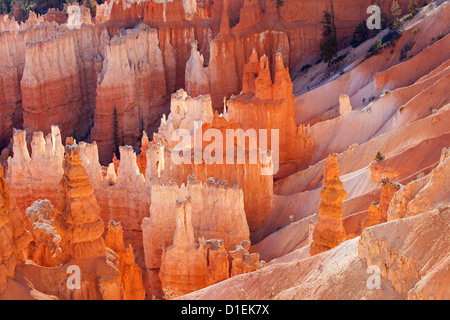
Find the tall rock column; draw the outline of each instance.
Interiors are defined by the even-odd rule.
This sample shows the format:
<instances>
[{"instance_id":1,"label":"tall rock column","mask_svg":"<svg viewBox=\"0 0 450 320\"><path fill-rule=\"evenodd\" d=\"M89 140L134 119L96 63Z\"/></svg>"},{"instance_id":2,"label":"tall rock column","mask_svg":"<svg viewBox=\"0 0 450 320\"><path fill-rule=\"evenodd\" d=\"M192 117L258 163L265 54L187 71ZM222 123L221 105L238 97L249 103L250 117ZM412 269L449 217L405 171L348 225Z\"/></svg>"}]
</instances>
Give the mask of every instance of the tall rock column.
<instances>
[{"instance_id":1,"label":"tall rock column","mask_svg":"<svg viewBox=\"0 0 450 320\"><path fill-rule=\"evenodd\" d=\"M199 243L195 242L194 231L191 218L192 212L192 206L191 199L188 195L187 200L177 199L176 223L176 227L172 245L168 247L161 257L161 266L159 274L161 281L162 289L167 298L172 298L195 291L202 288L206 287L207 269L208 271L205 241L202 237Z\"/></svg>"},{"instance_id":2,"label":"tall rock column","mask_svg":"<svg viewBox=\"0 0 450 320\"><path fill-rule=\"evenodd\" d=\"M339 166L336 153L328 156L325 168L323 183L323 187L320 195L322 199L318 211L319 219L312 235L313 239L310 249L311 256L328 250L337 246L343 241L345 241L347 236L343 225L342 214L342 203L348 195L346 191L343 189L343 185L339 178Z\"/></svg>"},{"instance_id":3,"label":"tall rock column","mask_svg":"<svg viewBox=\"0 0 450 320\"><path fill-rule=\"evenodd\" d=\"M210 84L208 75L207 70L204 66L204 58L202 54L198 51L198 43L195 39L190 42L192 47L191 52L191 56L186 65L185 80L186 91L188 95L192 97L196 97L200 95L205 95L210 93Z\"/></svg>"},{"instance_id":4,"label":"tall rock column","mask_svg":"<svg viewBox=\"0 0 450 320\"><path fill-rule=\"evenodd\" d=\"M118 255L119 259L118 266L124 288L124 300L145 300L145 291L143 283L142 272L140 268L136 264L132 246L130 245L126 250L124 244L122 227L120 223L117 223L111 220L108 225L108 233L105 240L106 246L114 251Z\"/></svg>"},{"instance_id":5,"label":"tall rock column","mask_svg":"<svg viewBox=\"0 0 450 320\"><path fill-rule=\"evenodd\" d=\"M24 250L32 239L31 235L25 230L22 215L15 204L15 199L9 193L7 184L3 177L3 167L0 165L0 293L6 289L7 283L7 278L13 278L16 265L25 262L26 256L25 258Z\"/></svg>"},{"instance_id":6,"label":"tall rock column","mask_svg":"<svg viewBox=\"0 0 450 320\"><path fill-rule=\"evenodd\" d=\"M155 130L162 114L166 112L167 92L166 77L163 54L159 46L158 32L154 29L129 29L122 36L113 38L105 49L105 57L102 71L98 76L98 83L94 121L95 125L92 129L92 139L97 142L100 155L100 162L104 164L109 163L116 148L114 140L115 135L121 138L120 145L131 145L138 151L142 130Z\"/></svg>"},{"instance_id":7,"label":"tall rock column","mask_svg":"<svg viewBox=\"0 0 450 320\"><path fill-rule=\"evenodd\" d=\"M229 278L229 267L228 254L224 247L224 240L211 239L206 241L207 255L208 267L208 271L206 285L208 286L221 281L225 280Z\"/></svg>"},{"instance_id":8,"label":"tall rock column","mask_svg":"<svg viewBox=\"0 0 450 320\"><path fill-rule=\"evenodd\" d=\"M381 191L379 209L379 219L378 223L382 223L387 222L388 219L387 214L389 207L389 205L394 195L401 187L401 185L397 183L392 182L389 178L383 178L381 182Z\"/></svg>"},{"instance_id":9,"label":"tall rock column","mask_svg":"<svg viewBox=\"0 0 450 320\"><path fill-rule=\"evenodd\" d=\"M85 169L81 164L80 155L80 149L78 145L67 145L65 148L66 153L63 165L64 169L64 175L60 183L60 189L55 207L57 213L54 224L57 230L62 239L61 245L65 258L84 259L98 257L104 257L106 254L104 241L102 237L104 230L104 225L103 221L100 217L100 209L94 195L94 190L90 182Z\"/></svg>"}]
</instances>

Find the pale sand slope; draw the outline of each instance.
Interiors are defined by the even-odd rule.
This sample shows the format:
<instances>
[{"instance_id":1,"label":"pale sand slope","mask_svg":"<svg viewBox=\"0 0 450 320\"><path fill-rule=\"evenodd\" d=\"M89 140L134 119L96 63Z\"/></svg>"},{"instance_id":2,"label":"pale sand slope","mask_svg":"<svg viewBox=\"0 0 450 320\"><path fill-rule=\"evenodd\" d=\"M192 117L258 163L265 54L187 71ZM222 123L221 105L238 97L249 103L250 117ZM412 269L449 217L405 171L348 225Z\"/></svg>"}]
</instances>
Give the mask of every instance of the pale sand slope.
<instances>
[{"instance_id":1,"label":"pale sand slope","mask_svg":"<svg viewBox=\"0 0 450 320\"><path fill-rule=\"evenodd\" d=\"M383 52L356 65L350 64L349 72L363 68L366 75L371 78L371 85L377 93L375 100L363 106L356 104L351 112L325 121L318 122L309 129L314 141L313 166L274 183L275 200L274 210L263 226L252 235L253 251L259 252L264 259L273 259L305 245L305 226L301 223L290 224L291 220L298 221L316 213L320 200L320 193L325 156L332 153L338 153L341 179L349 195L343 205L344 223L348 232L360 233L359 224L366 217L368 205L379 199L381 178L388 177L396 182L405 184L421 175L428 173L437 165L442 148L448 146L449 137L448 116L450 97L448 90L450 55L446 49L450 44L450 37L445 19L450 15L450 7L446 2L439 6L431 5L421 11L417 17L405 24L405 31L394 48L387 48ZM340 93L350 94L353 86L349 86L347 77L355 78L347 73L299 97L310 98L314 106L306 107L305 112L319 112L323 105L334 108ZM400 52L411 41L415 41L405 60L399 61ZM386 160L374 165L374 157L378 150L386 156ZM367 45L363 44L356 49L355 59L361 59L360 47L367 49ZM377 73L373 79L374 69L367 69L364 64L376 65ZM330 96L329 89L333 89L334 103L328 103ZM368 85L363 82L355 92ZM413 29L421 30L413 34ZM442 33L440 41L437 36Z\"/></svg>"},{"instance_id":2,"label":"pale sand slope","mask_svg":"<svg viewBox=\"0 0 450 320\"><path fill-rule=\"evenodd\" d=\"M181 297L181 299L403 299L407 298L450 299L450 293L445 280L450 276L449 267L450 257L448 228L450 221L450 211L448 207L441 211L437 209L412 217L386 223L366 229L361 236L345 242L333 249L310 258L302 259L299 252L299 259L286 263L276 263L249 274L240 275L190 294ZM380 266L381 274L381 286L380 290L367 288L367 279L371 276L367 272L368 265Z\"/></svg>"}]
</instances>

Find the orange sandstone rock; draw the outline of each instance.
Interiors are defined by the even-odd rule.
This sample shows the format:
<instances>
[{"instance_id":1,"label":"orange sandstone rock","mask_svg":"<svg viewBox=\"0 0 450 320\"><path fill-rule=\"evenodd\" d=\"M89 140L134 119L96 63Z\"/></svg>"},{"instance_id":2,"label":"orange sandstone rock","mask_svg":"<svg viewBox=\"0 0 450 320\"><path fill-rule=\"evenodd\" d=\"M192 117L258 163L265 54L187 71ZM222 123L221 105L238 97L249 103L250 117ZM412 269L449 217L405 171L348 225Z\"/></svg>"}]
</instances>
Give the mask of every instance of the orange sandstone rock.
<instances>
[{"instance_id":1,"label":"orange sandstone rock","mask_svg":"<svg viewBox=\"0 0 450 320\"><path fill-rule=\"evenodd\" d=\"M450 155L449 148L443 148L438 166L431 172L427 175L419 179L412 181L399 189L394 195L390 202L387 214L387 220L390 221L417 215L424 212L426 210L437 209L442 211L449 206L449 201L450 189L447 178L450 171Z\"/></svg>"},{"instance_id":2,"label":"orange sandstone rock","mask_svg":"<svg viewBox=\"0 0 450 320\"><path fill-rule=\"evenodd\" d=\"M279 149L279 159L273 159L279 168L275 174L275 178L281 178L305 166L309 163L313 148L312 139L309 133L309 127L301 126L297 127L294 120L294 96L292 92L293 85L288 70L284 64L282 55L278 53L275 60L274 80L272 80L268 56L262 56L258 65L257 53L254 49L248 64L244 66L243 83L243 90L240 95L232 97L227 103L227 120L236 122L238 126L244 130L267 130L268 142L268 150ZM279 138L274 140L276 145L272 146L272 136L277 129Z\"/></svg>"},{"instance_id":3,"label":"orange sandstone rock","mask_svg":"<svg viewBox=\"0 0 450 320\"><path fill-rule=\"evenodd\" d=\"M6 287L7 278L13 278L16 265L20 264L25 262L26 258L24 250L32 238L28 231L25 230L22 215L15 204L15 199L9 193L7 184L3 177L3 167L0 165L0 293L4 291Z\"/></svg>"},{"instance_id":4,"label":"orange sandstone rock","mask_svg":"<svg viewBox=\"0 0 450 320\"><path fill-rule=\"evenodd\" d=\"M189 197L188 209L193 211L190 214L193 227L194 238L221 239L220 243L213 244L215 254L221 258L223 252L221 246L227 251L231 250L236 244L249 239L249 230L245 215L242 189L238 186L230 187L218 179L210 179L204 183L191 177L186 185L178 187L176 183L170 183L163 186L153 184L151 189L152 201L150 209L150 217L142 220L143 239L147 280L146 285L148 295L161 296L161 286L158 275L162 262L163 250L171 245L175 234L177 213L180 209L178 199ZM220 270L223 266L223 259L215 259L218 265L211 270L211 279L221 279L224 275Z\"/></svg>"},{"instance_id":5,"label":"orange sandstone rock","mask_svg":"<svg viewBox=\"0 0 450 320\"><path fill-rule=\"evenodd\" d=\"M328 156L324 172L323 187L320 195L322 199L318 211L319 219L312 235L313 242L311 243L310 252L311 256L333 248L340 244L341 242L346 240L347 236L343 225L342 214L342 204L348 193L343 189L343 185L339 178L339 166L336 153Z\"/></svg>"},{"instance_id":6,"label":"orange sandstone rock","mask_svg":"<svg viewBox=\"0 0 450 320\"><path fill-rule=\"evenodd\" d=\"M33 239L28 246L27 255L28 259L32 260L41 266L54 267L61 265L60 256L61 258L60 246L61 238L53 225L53 220L56 214L56 212L49 200L37 200L25 211L25 221L28 229L32 235Z\"/></svg>"},{"instance_id":7,"label":"orange sandstone rock","mask_svg":"<svg viewBox=\"0 0 450 320\"><path fill-rule=\"evenodd\" d=\"M140 154L137 157L136 161L139 168L140 173L145 175L147 163L146 157L146 153L149 148L150 148L149 141L147 134L144 130L143 133L141 140Z\"/></svg>"},{"instance_id":8,"label":"orange sandstone rock","mask_svg":"<svg viewBox=\"0 0 450 320\"><path fill-rule=\"evenodd\" d=\"M389 206L390 203L394 195L401 187L401 185L397 183L392 182L389 178L383 178L381 184L381 192L379 208L379 219L378 223L382 223L387 221L387 213Z\"/></svg>"},{"instance_id":9,"label":"orange sandstone rock","mask_svg":"<svg viewBox=\"0 0 450 320\"><path fill-rule=\"evenodd\" d=\"M125 250L122 227L120 223L116 223L111 220L108 225L108 232L105 241L106 246L114 251L119 256L118 266L124 289L124 300L145 300L145 291L143 283L142 272L140 268L136 264L132 246L131 245Z\"/></svg>"},{"instance_id":10,"label":"orange sandstone rock","mask_svg":"<svg viewBox=\"0 0 450 320\"><path fill-rule=\"evenodd\" d=\"M153 29L129 29L122 36L113 38L105 49L106 53L102 71L98 79L94 125L91 138L97 142L100 155L100 162L104 164L110 161L114 151L114 109L116 109L117 135L121 140L119 145L131 145L138 151L140 135L140 126L144 129L155 126L164 110L165 98L167 91L162 51L159 47L159 40L157 31Z\"/></svg>"},{"instance_id":11,"label":"orange sandstone rock","mask_svg":"<svg viewBox=\"0 0 450 320\"><path fill-rule=\"evenodd\" d=\"M378 224L379 216L379 209L377 205L370 205L368 209L368 215L362 223L361 227L363 231L364 229L375 225Z\"/></svg>"},{"instance_id":12,"label":"orange sandstone rock","mask_svg":"<svg viewBox=\"0 0 450 320\"><path fill-rule=\"evenodd\" d=\"M232 259L231 277L237 275L255 271L258 269L263 268L266 264L264 260L260 261L258 253L254 253L250 254L249 252L250 248L250 241L242 241L241 244L237 245L235 250L228 252Z\"/></svg>"},{"instance_id":13,"label":"orange sandstone rock","mask_svg":"<svg viewBox=\"0 0 450 320\"><path fill-rule=\"evenodd\" d=\"M94 190L88 178L85 168L81 165L80 154L80 149L78 145L67 146L65 149L66 153L64 163L64 176L60 183L60 189L55 207L57 214L55 218L55 226L62 239L61 244L64 256L68 259L73 258L78 259L82 259L98 257L105 257L105 244L102 236L104 229L104 225L103 221L100 217L100 209L94 195Z\"/></svg>"},{"instance_id":14,"label":"orange sandstone rock","mask_svg":"<svg viewBox=\"0 0 450 320\"><path fill-rule=\"evenodd\" d=\"M229 278L229 261L227 252L224 247L224 240L210 239L206 241L207 257L207 262L208 268L207 275L206 286L225 280Z\"/></svg>"},{"instance_id":15,"label":"orange sandstone rock","mask_svg":"<svg viewBox=\"0 0 450 320\"><path fill-rule=\"evenodd\" d=\"M176 222L176 227L173 239L173 244L164 251L161 258L161 268L159 273L162 289L167 298L176 297L202 288L206 286L206 278L208 269L206 255L205 239L200 239L198 244L194 237L194 230L192 224L192 204L189 197L185 200L177 199Z\"/></svg>"}]
</instances>

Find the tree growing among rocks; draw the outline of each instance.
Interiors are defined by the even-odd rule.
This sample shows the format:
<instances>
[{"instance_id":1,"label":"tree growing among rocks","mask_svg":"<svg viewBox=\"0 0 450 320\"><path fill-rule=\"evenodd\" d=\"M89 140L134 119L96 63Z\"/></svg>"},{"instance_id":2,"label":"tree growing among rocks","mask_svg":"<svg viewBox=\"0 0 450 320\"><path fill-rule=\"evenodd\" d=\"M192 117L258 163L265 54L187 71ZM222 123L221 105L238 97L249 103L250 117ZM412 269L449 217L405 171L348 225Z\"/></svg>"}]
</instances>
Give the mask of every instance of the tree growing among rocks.
<instances>
[{"instance_id":1,"label":"tree growing among rocks","mask_svg":"<svg viewBox=\"0 0 450 320\"><path fill-rule=\"evenodd\" d=\"M338 48L337 34L336 30L334 12L332 1L331 2L331 10L329 13L328 9L324 12L324 16L322 21L323 27L322 39L320 45L321 54L325 62L328 62L328 67L329 67L333 58L337 56Z\"/></svg>"}]
</instances>

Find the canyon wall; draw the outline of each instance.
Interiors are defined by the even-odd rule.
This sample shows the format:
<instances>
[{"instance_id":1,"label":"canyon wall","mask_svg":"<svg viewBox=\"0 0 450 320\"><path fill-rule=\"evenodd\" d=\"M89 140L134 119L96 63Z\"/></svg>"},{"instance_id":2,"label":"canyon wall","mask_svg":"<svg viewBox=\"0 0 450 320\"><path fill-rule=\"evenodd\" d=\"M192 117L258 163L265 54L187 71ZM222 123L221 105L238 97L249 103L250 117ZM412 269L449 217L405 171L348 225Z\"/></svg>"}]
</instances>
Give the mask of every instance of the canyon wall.
<instances>
[{"instance_id":1,"label":"canyon wall","mask_svg":"<svg viewBox=\"0 0 450 320\"><path fill-rule=\"evenodd\" d=\"M97 141L101 150L100 161L105 165L110 161L114 150L114 138L110 131L114 125L114 105L117 109L118 137L128 144L138 150L142 128L149 132L155 132L161 115L166 112L169 94L185 86L192 97L201 92L190 91L189 80L192 69L185 67L191 56L191 41L197 41L199 50L204 58L203 67L207 68L214 110L223 108L223 97L230 98L232 94L238 94L242 88L243 67L250 58L254 47L259 56L267 55L271 66L275 66L277 52L281 52L291 72L295 72L304 65L318 58L322 15L330 3L325 0L300 2L289 0L278 10L275 1L235 0L197 3L193 1L154 1L134 2L113 0L99 6L97 24L87 21L78 28L68 29L65 21L31 14L29 20L20 24L3 16L0 36L2 55L0 84L0 107L3 117L0 129L0 149L8 146L13 127L26 129L29 134L34 131L50 132L51 125L59 125L63 138L74 134L77 140ZM367 17L366 9L371 1L360 1L352 5L352 16L347 15L349 3L342 0L333 2L339 41L351 36L355 26ZM388 12L388 1L380 1L383 11ZM122 85L107 79L120 76ZM405 12L408 0L399 1ZM145 54L140 47L147 48L151 54ZM67 117L68 109L77 111ZM122 98L117 92L127 92Z\"/></svg>"},{"instance_id":2,"label":"canyon wall","mask_svg":"<svg viewBox=\"0 0 450 320\"><path fill-rule=\"evenodd\" d=\"M148 29L133 29L118 37L113 38L105 48L105 58L103 62L103 67L98 79L94 125L91 138L97 142L100 154L100 161L105 164L109 162L119 145L131 145L138 149L143 130L155 125L156 120L160 119L166 99L167 91L165 70L162 52L159 46L158 34L156 30L147 28Z\"/></svg>"},{"instance_id":3,"label":"canyon wall","mask_svg":"<svg viewBox=\"0 0 450 320\"><path fill-rule=\"evenodd\" d=\"M178 206L180 199L189 198L190 217L194 239L202 238L207 239L222 239L223 247L228 251L243 240L249 240L249 232L244 207L244 197L242 189L238 186L230 187L220 180L211 178L203 183L190 177L186 185L179 187L174 183L162 186L154 184L151 189L152 199L158 199L151 202L149 218L142 219L143 240L147 272L148 290L152 295L159 296L161 288L158 276L164 249L172 244L176 228L177 211L184 209ZM184 245L190 245L192 241Z\"/></svg>"},{"instance_id":4,"label":"canyon wall","mask_svg":"<svg viewBox=\"0 0 450 320\"><path fill-rule=\"evenodd\" d=\"M6 289L8 278L14 278L15 270L16 266L24 263L26 259L25 250L32 238L29 232L25 230L22 214L16 206L14 197L9 193L8 186L3 176L3 167L0 166L0 240L2 245L0 247L0 294Z\"/></svg>"}]
</instances>

